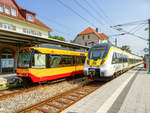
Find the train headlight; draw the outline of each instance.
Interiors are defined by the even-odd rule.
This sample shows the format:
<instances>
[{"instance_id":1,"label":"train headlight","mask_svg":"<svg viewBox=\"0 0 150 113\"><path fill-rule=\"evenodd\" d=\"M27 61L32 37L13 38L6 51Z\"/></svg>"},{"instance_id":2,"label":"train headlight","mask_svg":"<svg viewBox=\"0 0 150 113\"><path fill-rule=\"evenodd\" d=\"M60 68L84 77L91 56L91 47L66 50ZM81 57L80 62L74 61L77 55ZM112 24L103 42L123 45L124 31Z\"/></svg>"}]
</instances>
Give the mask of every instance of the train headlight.
<instances>
[{"instance_id":1,"label":"train headlight","mask_svg":"<svg viewBox=\"0 0 150 113\"><path fill-rule=\"evenodd\" d=\"M102 60L101 63L102 65L104 62L104 60Z\"/></svg>"},{"instance_id":2,"label":"train headlight","mask_svg":"<svg viewBox=\"0 0 150 113\"><path fill-rule=\"evenodd\" d=\"M100 76L104 77L105 76L105 72L101 72L100 75Z\"/></svg>"},{"instance_id":3,"label":"train headlight","mask_svg":"<svg viewBox=\"0 0 150 113\"><path fill-rule=\"evenodd\" d=\"M88 59L87 62L88 66L90 62Z\"/></svg>"},{"instance_id":4,"label":"train headlight","mask_svg":"<svg viewBox=\"0 0 150 113\"><path fill-rule=\"evenodd\" d=\"M26 73L25 72L24 76L28 76L30 74Z\"/></svg>"}]
</instances>

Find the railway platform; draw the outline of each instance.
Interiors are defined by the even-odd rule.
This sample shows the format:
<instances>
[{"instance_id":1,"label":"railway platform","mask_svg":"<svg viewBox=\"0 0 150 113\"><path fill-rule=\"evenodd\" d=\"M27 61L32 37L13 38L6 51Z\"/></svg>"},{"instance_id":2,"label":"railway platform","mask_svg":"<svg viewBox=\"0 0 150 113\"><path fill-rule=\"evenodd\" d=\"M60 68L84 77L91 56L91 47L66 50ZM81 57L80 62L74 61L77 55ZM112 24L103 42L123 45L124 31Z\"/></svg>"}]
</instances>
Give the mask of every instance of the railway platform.
<instances>
[{"instance_id":1,"label":"railway platform","mask_svg":"<svg viewBox=\"0 0 150 113\"><path fill-rule=\"evenodd\" d=\"M0 74L0 78L4 78L16 76L16 73L11 73L7 74Z\"/></svg>"},{"instance_id":2,"label":"railway platform","mask_svg":"<svg viewBox=\"0 0 150 113\"><path fill-rule=\"evenodd\" d=\"M129 71L125 73L113 80L105 84L105 85L98 89L96 91L82 99L65 110L60 113L150 113L150 74L146 73L148 72L144 70L143 65L139 65L141 66L136 67Z\"/></svg>"},{"instance_id":3,"label":"railway platform","mask_svg":"<svg viewBox=\"0 0 150 113\"><path fill-rule=\"evenodd\" d=\"M12 80L12 79L16 77L16 73L13 73L9 74L0 74L0 90L7 89L7 84L11 82Z\"/></svg>"}]
</instances>

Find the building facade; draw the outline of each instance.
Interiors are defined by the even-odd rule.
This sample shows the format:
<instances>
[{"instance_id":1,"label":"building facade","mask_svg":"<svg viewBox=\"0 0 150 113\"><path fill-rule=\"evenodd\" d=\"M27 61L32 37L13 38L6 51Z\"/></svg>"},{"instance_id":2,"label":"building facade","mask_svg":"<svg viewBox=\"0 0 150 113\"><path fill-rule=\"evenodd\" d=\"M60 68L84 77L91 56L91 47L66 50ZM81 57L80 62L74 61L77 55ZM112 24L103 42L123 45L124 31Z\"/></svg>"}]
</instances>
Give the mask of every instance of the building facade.
<instances>
[{"instance_id":1,"label":"building facade","mask_svg":"<svg viewBox=\"0 0 150 113\"><path fill-rule=\"evenodd\" d=\"M36 18L36 14L21 7L17 4L15 0L0 0L0 30L10 31L13 32L17 33L24 34L37 37L48 38L49 34L52 30L47 26L39 20ZM13 45L4 43L0 43L0 73L15 72L17 65L17 60L18 54L17 45Z\"/></svg>"},{"instance_id":2,"label":"building facade","mask_svg":"<svg viewBox=\"0 0 150 113\"><path fill-rule=\"evenodd\" d=\"M106 43L110 41L108 40L107 36L103 33L98 33L98 29L96 30L93 29L89 27L88 28L78 34L76 38L74 39L74 43L81 44L81 45L90 46L90 47L94 45L94 44L101 43L105 43L106 41Z\"/></svg>"}]
</instances>

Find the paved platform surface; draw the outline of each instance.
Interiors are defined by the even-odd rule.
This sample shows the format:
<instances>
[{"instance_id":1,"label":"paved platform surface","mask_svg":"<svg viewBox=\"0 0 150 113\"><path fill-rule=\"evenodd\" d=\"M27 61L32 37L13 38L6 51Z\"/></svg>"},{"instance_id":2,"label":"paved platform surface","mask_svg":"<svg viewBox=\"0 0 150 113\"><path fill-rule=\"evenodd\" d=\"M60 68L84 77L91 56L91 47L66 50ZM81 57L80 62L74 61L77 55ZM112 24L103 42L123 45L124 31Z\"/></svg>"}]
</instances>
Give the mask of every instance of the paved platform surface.
<instances>
[{"instance_id":1,"label":"paved platform surface","mask_svg":"<svg viewBox=\"0 0 150 113\"><path fill-rule=\"evenodd\" d=\"M10 74L0 74L0 90L3 90L9 88L7 86L10 82L11 84L13 79L13 82L15 77L16 79L16 73L12 73Z\"/></svg>"},{"instance_id":2,"label":"paved platform surface","mask_svg":"<svg viewBox=\"0 0 150 113\"><path fill-rule=\"evenodd\" d=\"M123 74L105 85L86 97L82 99L78 102L68 108L61 113L150 113L150 74L149 74L143 69L143 65L136 67L133 69Z\"/></svg>"},{"instance_id":3,"label":"paved platform surface","mask_svg":"<svg viewBox=\"0 0 150 113\"><path fill-rule=\"evenodd\" d=\"M0 74L0 78L8 77L15 76L16 76L16 73L11 73L9 74Z\"/></svg>"}]
</instances>

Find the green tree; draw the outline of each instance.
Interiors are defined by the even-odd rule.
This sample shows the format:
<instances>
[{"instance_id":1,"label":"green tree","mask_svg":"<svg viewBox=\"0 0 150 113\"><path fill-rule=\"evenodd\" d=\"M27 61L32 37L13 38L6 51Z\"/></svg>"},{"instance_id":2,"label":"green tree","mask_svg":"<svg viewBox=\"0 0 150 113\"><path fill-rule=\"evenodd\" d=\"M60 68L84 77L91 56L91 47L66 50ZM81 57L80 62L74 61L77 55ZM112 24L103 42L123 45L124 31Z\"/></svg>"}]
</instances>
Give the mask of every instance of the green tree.
<instances>
[{"instance_id":1,"label":"green tree","mask_svg":"<svg viewBox=\"0 0 150 113\"><path fill-rule=\"evenodd\" d=\"M76 43L72 40L70 40L70 43Z\"/></svg>"},{"instance_id":2,"label":"green tree","mask_svg":"<svg viewBox=\"0 0 150 113\"><path fill-rule=\"evenodd\" d=\"M53 36L49 35L49 39L50 38L62 41L66 42L66 39L64 37L58 36Z\"/></svg>"},{"instance_id":3,"label":"green tree","mask_svg":"<svg viewBox=\"0 0 150 113\"><path fill-rule=\"evenodd\" d=\"M110 39L108 39L110 38L106 36L106 38L108 41L108 43L111 43Z\"/></svg>"},{"instance_id":4,"label":"green tree","mask_svg":"<svg viewBox=\"0 0 150 113\"><path fill-rule=\"evenodd\" d=\"M130 53L131 53L130 47L127 45L125 45L121 47L121 49Z\"/></svg>"}]
</instances>

